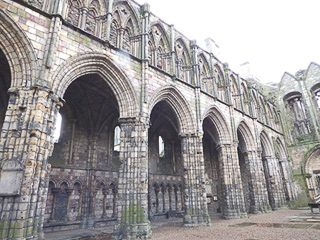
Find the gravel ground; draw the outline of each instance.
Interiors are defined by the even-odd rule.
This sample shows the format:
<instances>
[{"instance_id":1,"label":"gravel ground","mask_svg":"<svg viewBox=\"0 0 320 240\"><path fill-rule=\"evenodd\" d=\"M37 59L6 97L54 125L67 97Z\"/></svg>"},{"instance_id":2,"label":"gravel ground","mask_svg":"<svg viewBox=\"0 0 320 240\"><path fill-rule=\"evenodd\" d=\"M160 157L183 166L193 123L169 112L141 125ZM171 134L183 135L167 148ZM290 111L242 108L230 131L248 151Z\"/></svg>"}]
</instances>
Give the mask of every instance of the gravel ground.
<instances>
[{"instance_id":1,"label":"gravel ground","mask_svg":"<svg viewBox=\"0 0 320 240\"><path fill-rule=\"evenodd\" d=\"M310 210L290 210L286 209L272 212L265 214L249 215L249 218L244 219L224 220L220 218L212 219L210 227L184 228L181 223L182 219L167 221L163 221L151 223L153 228L153 240L214 240L235 240L233 239L245 240L320 240L320 213L316 214L311 217ZM112 229L100 228L102 229L78 230L46 234L45 240L64 240L68 239L89 240L111 240L112 234Z\"/></svg>"},{"instance_id":2,"label":"gravel ground","mask_svg":"<svg viewBox=\"0 0 320 240\"><path fill-rule=\"evenodd\" d=\"M315 239L320 240L320 223L302 222L289 222L289 216L295 216L303 214L307 210L289 210L280 210L265 214L251 215L246 219L225 220L221 219L213 219L210 227L187 228L172 226L153 230L153 240L194 240L199 239L226 240L230 239L249 240L296 240L311 240ZM275 227L271 227L272 223L276 223L283 224L280 226L276 224ZM232 225L242 224L242 226L233 226ZM251 225L250 223L256 223Z\"/></svg>"}]
</instances>

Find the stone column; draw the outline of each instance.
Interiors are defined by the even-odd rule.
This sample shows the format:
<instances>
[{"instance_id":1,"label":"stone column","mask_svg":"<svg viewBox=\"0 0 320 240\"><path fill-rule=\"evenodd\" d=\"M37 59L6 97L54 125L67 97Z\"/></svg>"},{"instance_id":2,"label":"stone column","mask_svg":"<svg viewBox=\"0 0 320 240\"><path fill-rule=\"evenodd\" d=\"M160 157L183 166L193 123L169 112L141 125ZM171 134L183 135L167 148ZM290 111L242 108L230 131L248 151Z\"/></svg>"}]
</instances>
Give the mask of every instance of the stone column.
<instances>
[{"instance_id":1,"label":"stone column","mask_svg":"<svg viewBox=\"0 0 320 240\"><path fill-rule=\"evenodd\" d=\"M173 211L172 210L172 186L169 186L168 189L169 205L169 212Z\"/></svg>"},{"instance_id":2,"label":"stone column","mask_svg":"<svg viewBox=\"0 0 320 240\"><path fill-rule=\"evenodd\" d=\"M113 0L109 0L108 3L106 18L107 18L106 21L106 41L110 41L110 36L111 26L112 16L112 12Z\"/></svg>"},{"instance_id":3,"label":"stone column","mask_svg":"<svg viewBox=\"0 0 320 240\"><path fill-rule=\"evenodd\" d=\"M83 8L79 11L81 11L80 22L80 28L83 30L85 30L86 25L86 21L88 12L88 9L87 8Z\"/></svg>"},{"instance_id":4,"label":"stone column","mask_svg":"<svg viewBox=\"0 0 320 240\"><path fill-rule=\"evenodd\" d=\"M117 198L118 190L116 187L115 190L114 188L112 192L113 196L113 212L111 217L116 217L117 209Z\"/></svg>"},{"instance_id":5,"label":"stone column","mask_svg":"<svg viewBox=\"0 0 320 240\"><path fill-rule=\"evenodd\" d=\"M174 78L178 77L177 76L176 67L176 63L175 46L175 34L174 25L171 25L170 28L170 43L171 59L171 65L172 67L171 72Z\"/></svg>"},{"instance_id":6,"label":"stone column","mask_svg":"<svg viewBox=\"0 0 320 240\"><path fill-rule=\"evenodd\" d=\"M82 196L83 190L81 189L78 190L79 194L79 200L78 204L79 204L78 210L78 214L76 219L79 220L82 218Z\"/></svg>"},{"instance_id":7,"label":"stone column","mask_svg":"<svg viewBox=\"0 0 320 240\"><path fill-rule=\"evenodd\" d=\"M10 95L9 103L1 133L0 150L0 209L3 209L1 215L0 234L0 238L7 239L43 239L43 233L42 229L47 195L48 181L48 165L47 160L53 149L53 140L52 133L54 125L54 118L59 107L57 105L58 98L45 89L36 88L26 89L20 89L9 89Z\"/></svg>"},{"instance_id":8,"label":"stone column","mask_svg":"<svg viewBox=\"0 0 320 240\"><path fill-rule=\"evenodd\" d=\"M231 81L229 76L229 72L230 70L227 62L223 65L224 69L224 73L225 81L226 87L225 85L226 98L226 102L230 105L232 105L232 103L235 107L235 103L233 103L232 93L231 88Z\"/></svg>"},{"instance_id":9,"label":"stone column","mask_svg":"<svg viewBox=\"0 0 320 240\"><path fill-rule=\"evenodd\" d=\"M118 224L116 228L114 237L117 239L126 239L147 238L151 236L150 222L148 220L148 139L148 131L149 123L147 119L127 118L122 118L119 120L121 131L120 157L121 165L119 171L118 200Z\"/></svg>"},{"instance_id":10,"label":"stone column","mask_svg":"<svg viewBox=\"0 0 320 240\"><path fill-rule=\"evenodd\" d=\"M282 207L285 203L285 198L283 189L281 179L279 172L280 171L277 162L275 158L271 156L264 156L262 159L265 171L265 175L269 197L269 201L271 206L273 210L276 210Z\"/></svg>"},{"instance_id":11,"label":"stone column","mask_svg":"<svg viewBox=\"0 0 320 240\"><path fill-rule=\"evenodd\" d=\"M166 186L163 185L161 188L162 194L162 202L163 206L162 209L163 207L162 211L165 212L166 212L166 197L165 199L166 195Z\"/></svg>"},{"instance_id":12,"label":"stone column","mask_svg":"<svg viewBox=\"0 0 320 240\"><path fill-rule=\"evenodd\" d=\"M278 159L274 156L273 156L269 159L267 159L269 166L272 170L271 172L270 170L270 174L272 174L272 184L273 184L272 188L274 192L275 209L281 208L282 207L286 205L286 202L285 191L283 187L283 181L282 177L280 173L280 168Z\"/></svg>"},{"instance_id":13,"label":"stone column","mask_svg":"<svg viewBox=\"0 0 320 240\"><path fill-rule=\"evenodd\" d=\"M250 175L250 179L252 187L253 200L252 198L251 200L252 204L250 206L250 212L253 213L263 212L264 213L271 209L270 208L270 207L268 199L267 188L264 175L262 162L257 152L255 151L249 151L247 152L248 158L248 164Z\"/></svg>"},{"instance_id":14,"label":"stone column","mask_svg":"<svg viewBox=\"0 0 320 240\"><path fill-rule=\"evenodd\" d=\"M107 217L106 213L107 205L107 198L109 190L110 189L106 189L106 188L102 190L103 196L103 211L102 218L103 218Z\"/></svg>"},{"instance_id":15,"label":"stone column","mask_svg":"<svg viewBox=\"0 0 320 240\"><path fill-rule=\"evenodd\" d=\"M195 86L194 92L195 90L195 106L196 112L197 126L197 130L198 132L202 132L201 109L201 100L200 95L201 86L199 69L198 60L198 47L196 44L196 40L194 40L190 42L190 46L192 50L192 62L193 82Z\"/></svg>"},{"instance_id":16,"label":"stone column","mask_svg":"<svg viewBox=\"0 0 320 240\"><path fill-rule=\"evenodd\" d=\"M57 194L59 193L60 189L61 188L52 188L51 193L52 191L53 198L52 203L52 207L50 217L50 221L53 221L54 219L55 210L56 200Z\"/></svg>"},{"instance_id":17,"label":"stone column","mask_svg":"<svg viewBox=\"0 0 320 240\"><path fill-rule=\"evenodd\" d=\"M70 211L70 200L73 190L74 189L68 188L67 187L66 192L68 197L67 204L67 208L66 221L68 221L68 215Z\"/></svg>"},{"instance_id":18,"label":"stone column","mask_svg":"<svg viewBox=\"0 0 320 240\"><path fill-rule=\"evenodd\" d=\"M294 185L292 173L292 166L290 161L286 158L282 160L280 160L279 164L282 164L283 167L282 168L284 176L283 182L284 180L284 185L286 186L288 194L288 199L286 200L290 201L294 200L296 197L296 191L294 187Z\"/></svg>"},{"instance_id":19,"label":"stone column","mask_svg":"<svg viewBox=\"0 0 320 240\"><path fill-rule=\"evenodd\" d=\"M184 202L184 225L188 227L192 227L200 225L210 225L210 218L208 214L205 189L205 182L204 163L202 145L202 136L196 135L185 135L181 137L181 145L184 170L184 180L185 184L184 193L184 200L181 201Z\"/></svg>"},{"instance_id":20,"label":"stone column","mask_svg":"<svg viewBox=\"0 0 320 240\"><path fill-rule=\"evenodd\" d=\"M160 190L158 186L156 186L154 187L155 199L155 204L156 202L155 209L155 213L159 213L159 192Z\"/></svg>"},{"instance_id":21,"label":"stone column","mask_svg":"<svg viewBox=\"0 0 320 240\"><path fill-rule=\"evenodd\" d=\"M140 108L141 114L145 114L146 112L148 96L147 92L147 88L149 80L148 73L149 62L148 55L149 57L148 50L148 44L149 40L148 36L149 30L149 23L150 9L150 5L145 3L145 4L141 6L142 20L142 27L141 48L141 58L142 62L141 71L141 83L142 81L141 88L141 103Z\"/></svg>"},{"instance_id":22,"label":"stone column","mask_svg":"<svg viewBox=\"0 0 320 240\"><path fill-rule=\"evenodd\" d=\"M219 154L219 169L221 185L222 197L222 214L225 219L227 219L247 217L244 200L242 186L241 176L239 163L237 149L236 145L228 144L222 144L217 147Z\"/></svg>"}]
</instances>

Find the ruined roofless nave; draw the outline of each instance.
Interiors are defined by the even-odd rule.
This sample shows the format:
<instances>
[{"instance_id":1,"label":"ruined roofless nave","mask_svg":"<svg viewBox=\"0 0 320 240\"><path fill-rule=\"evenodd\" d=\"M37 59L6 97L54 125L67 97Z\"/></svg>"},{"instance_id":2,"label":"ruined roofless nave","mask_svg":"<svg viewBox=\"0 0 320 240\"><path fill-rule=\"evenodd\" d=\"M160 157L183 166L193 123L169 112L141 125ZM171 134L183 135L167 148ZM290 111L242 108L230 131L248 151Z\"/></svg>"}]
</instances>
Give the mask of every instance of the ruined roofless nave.
<instances>
[{"instance_id":1,"label":"ruined roofless nave","mask_svg":"<svg viewBox=\"0 0 320 240\"><path fill-rule=\"evenodd\" d=\"M114 239L133 239L150 237L153 222L170 218L183 218L184 226L193 227L210 224L210 216L218 215L226 219L247 217L247 213L259 213L278 209L298 200L308 201L302 181L307 181L310 198L319 194L320 172L318 141L319 137L319 110L316 99L320 88L320 66L312 63L308 69L296 75L285 74L278 88L267 87L251 79L243 79L215 56L214 52L204 50L175 29L151 13L149 4L139 5L133 1L101 0L0 0L0 125L1 129L0 150L0 239L44 239L44 232L115 225ZM60 137L54 137L58 117L62 119Z\"/></svg>"}]
</instances>

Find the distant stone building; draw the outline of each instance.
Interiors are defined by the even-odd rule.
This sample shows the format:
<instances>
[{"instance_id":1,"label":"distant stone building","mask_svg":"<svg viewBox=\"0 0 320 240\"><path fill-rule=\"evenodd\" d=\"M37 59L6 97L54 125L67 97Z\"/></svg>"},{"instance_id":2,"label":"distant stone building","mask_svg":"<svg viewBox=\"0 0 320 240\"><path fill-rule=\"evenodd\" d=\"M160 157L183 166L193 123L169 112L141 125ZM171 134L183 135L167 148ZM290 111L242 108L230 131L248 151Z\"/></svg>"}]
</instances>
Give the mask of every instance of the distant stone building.
<instances>
[{"instance_id":1,"label":"distant stone building","mask_svg":"<svg viewBox=\"0 0 320 240\"><path fill-rule=\"evenodd\" d=\"M320 66L315 63L311 63L307 70L301 70L294 76L288 73L283 74L279 87L279 95L278 93L279 108L284 114L282 115L283 123L283 131L287 143L288 151L293 167L293 171L294 179L300 183L297 190L299 194L298 199L301 202L305 201L305 191L312 198L320 194L320 134L319 130L320 122Z\"/></svg>"},{"instance_id":2,"label":"distant stone building","mask_svg":"<svg viewBox=\"0 0 320 240\"><path fill-rule=\"evenodd\" d=\"M205 51L149 11L149 5L139 5L133 1L110 1L46 0L24 1L0 0L0 124L1 128L0 151L0 239L44 239L44 232L71 229L116 225L114 236L120 239L146 238L151 236L150 226L155 220L182 216L185 226L210 225L210 215L219 214L226 219L244 217L249 213L258 213L281 208L304 194L303 185L306 178L311 197L319 193L319 152L316 148L319 141L319 110L314 99L319 95L318 65L312 64L307 72L296 78L286 74L279 87L280 91L240 77L217 59L214 53ZM54 138L58 112L62 117L60 139Z\"/></svg>"}]
</instances>

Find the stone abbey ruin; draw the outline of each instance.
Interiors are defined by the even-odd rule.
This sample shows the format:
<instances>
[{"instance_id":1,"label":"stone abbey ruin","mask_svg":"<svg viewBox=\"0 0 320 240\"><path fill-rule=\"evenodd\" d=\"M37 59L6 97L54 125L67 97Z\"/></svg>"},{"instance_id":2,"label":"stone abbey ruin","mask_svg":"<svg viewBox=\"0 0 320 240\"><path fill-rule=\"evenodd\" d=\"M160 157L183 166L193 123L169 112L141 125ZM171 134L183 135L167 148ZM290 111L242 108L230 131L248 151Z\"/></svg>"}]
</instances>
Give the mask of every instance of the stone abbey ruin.
<instances>
[{"instance_id":1,"label":"stone abbey ruin","mask_svg":"<svg viewBox=\"0 0 320 240\"><path fill-rule=\"evenodd\" d=\"M114 239L148 238L152 235L150 226L156 221L171 218L183 218L183 226L192 227L210 224L210 217L217 214L226 219L247 217L248 213L262 213L288 206L303 206L320 193L320 112L319 108L320 86L320 66L314 63L294 75L285 73L278 87L266 86L251 78L244 79L219 60L212 51L202 49L175 29L151 13L148 4L140 5L131 0L0 0L0 124L1 128L0 151L0 239L45 239L43 233L71 229L90 228L114 225ZM53 137L60 117L62 118L59 138Z\"/></svg>"}]
</instances>

